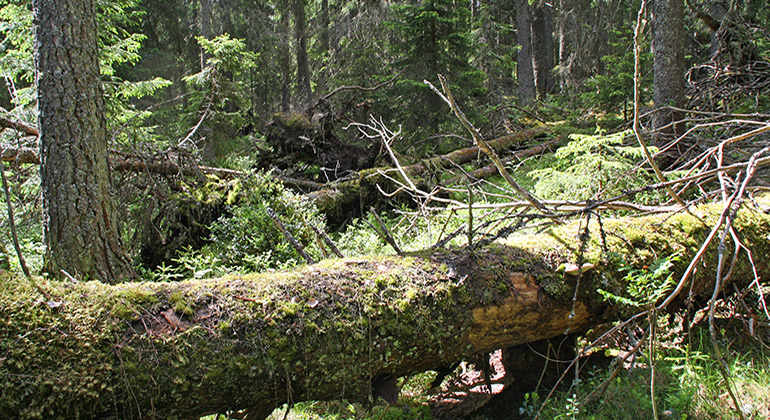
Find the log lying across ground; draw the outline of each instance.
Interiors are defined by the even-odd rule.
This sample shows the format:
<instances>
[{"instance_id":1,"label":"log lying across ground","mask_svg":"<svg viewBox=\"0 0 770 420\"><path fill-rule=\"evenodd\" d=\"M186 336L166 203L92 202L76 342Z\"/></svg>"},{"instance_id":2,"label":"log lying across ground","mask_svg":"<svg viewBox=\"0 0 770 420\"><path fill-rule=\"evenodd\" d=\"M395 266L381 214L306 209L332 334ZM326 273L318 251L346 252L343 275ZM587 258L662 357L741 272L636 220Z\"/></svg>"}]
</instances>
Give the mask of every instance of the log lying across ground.
<instances>
[{"instance_id":1,"label":"log lying across ground","mask_svg":"<svg viewBox=\"0 0 770 420\"><path fill-rule=\"evenodd\" d=\"M37 279L37 288L25 279L3 276L0 286L0 417L19 419L187 419L230 410L247 410L251 419L264 417L280 404L290 401L339 399L367 400L374 385L389 377L409 375L443 366L471 355L580 331L629 313L602 300L595 291L600 288L624 296L627 286L621 264L641 268L657 258L676 253L682 255L674 270L680 274L711 229L722 207L715 204L697 209L707 225L686 214L603 220L603 236L596 222L590 225L590 239L577 239L584 227L569 223L535 235L519 235L473 250L438 250L402 257L330 260L293 271L168 283L140 283L109 286L95 282L61 283ZM737 234L753 253L760 278L770 275L765 256L770 255L770 215L745 207L734 224ZM697 296L710 296L715 276L715 253L713 249L700 267L691 292ZM576 261L578 251L596 267L582 275L575 295L577 278L558 271L560 264ZM730 278L745 285L755 279L743 254Z\"/></svg>"}]
</instances>

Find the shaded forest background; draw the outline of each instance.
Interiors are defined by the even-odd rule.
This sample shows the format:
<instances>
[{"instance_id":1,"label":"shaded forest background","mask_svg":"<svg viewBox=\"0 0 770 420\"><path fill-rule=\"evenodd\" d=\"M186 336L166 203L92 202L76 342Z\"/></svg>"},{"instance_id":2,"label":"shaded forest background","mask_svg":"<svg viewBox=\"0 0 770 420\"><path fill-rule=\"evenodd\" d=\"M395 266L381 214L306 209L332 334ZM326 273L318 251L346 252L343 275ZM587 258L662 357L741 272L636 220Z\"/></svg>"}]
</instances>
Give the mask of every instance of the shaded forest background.
<instances>
[{"instance_id":1,"label":"shaded forest background","mask_svg":"<svg viewBox=\"0 0 770 420\"><path fill-rule=\"evenodd\" d=\"M318 184L345 178L364 168L393 164L376 136L368 136L349 124L369 122L369 115L402 134L391 145L404 164L473 145L473 140L424 80L436 82L437 73L446 76L459 103L487 140L547 122L567 122L548 135L618 131L631 126L633 103L633 34L640 3L635 1L485 2L424 1L414 2L350 1L181 1L97 1L100 46L112 154L153 162L174 162L180 166L200 165L244 171L269 170L284 180L309 181L285 184L305 190L318 188ZM759 1L689 3L681 19L687 102L674 105L692 110L693 124L729 120L731 115L761 116L767 106L768 11ZM226 212L232 180L213 179L194 181L148 173L116 172L123 213L127 246L151 269L168 262L183 248L198 249L208 241L209 225ZM7 83L0 99L10 119L36 125L31 3L11 1L1 7L3 48L0 67ZM667 104L652 104L653 57L648 30L642 39L640 102L648 111ZM6 129L2 143L16 147L35 147L35 136ZM329 217L335 230L368 210L359 204ZM30 188L19 191L34 195L34 175L17 173L16 181ZM702 150L714 131L679 144L698 144ZM727 124L714 130L727 136L741 124ZM209 204L180 211L185 199ZM642 118L646 128L658 129L651 112ZM20 200L22 207L36 201L29 196ZM688 150L679 146L672 155ZM535 171L528 184L539 178Z\"/></svg>"},{"instance_id":2,"label":"shaded forest background","mask_svg":"<svg viewBox=\"0 0 770 420\"><path fill-rule=\"evenodd\" d=\"M96 0L100 70L104 91L111 177L120 236L133 265L121 277L155 281L150 309L169 324L200 321L183 290L196 283L175 281L287 269L330 257L454 251L459 261L494 248L495 241L526 233L539 233L572 219L585 220L585 235L576 232L575 262L558 265L548 252L531 270L547 272L569 285L600 263L583 259L590 225L598 222L601 264L624 260L606 247L602 217L666 212L721 198L725 207L703 249L720 229L718 285L726 238L735 238L734 258L744 253L730 224L744 198L759 215L768 210L751 196L770 187L767 174L770 91L770 10L760 1L527 1L384 1ZM41 179L32 2L0 0L0 70L7 88L0 90L0 140L7 212L0 221L9 235L0 238L1 275L33 269L75 283L90 276L51 268L42 231ZM586 299L605 322L640 309L647 315L614 337L623 343L603 344L608 354L622 348L620 367L633 353L654 366L657 325L672 331L697 324L690 313L672 311L676 319L655 318L671 301L674 273L685 282L702 254L685 263L680 252L661 253L639 238L626 240L632 257L619 270L622 285ZM763 285L750 250L744 249L752 264L742 266L741 289L720 308L725 319L751 329L768 326ZM273 314L289 332L275 343L293 348L292 318L319 305L315 297L299 303L280 291L264 292L279 304ZM395 377L355 375L369 402L394 391ZM539 417L541 396L519 389L516 401L522 418ZM508 291L507 286L483 284L478 289L479 306L492 305ZM594 393L577 403L568 395L556 397L569 410L553 416L573 419ZM463 366L489 381L489 353ZM435 390L456 365L452 362L436 372L423 391ZM745 391L758 405L746 411L731 399L735 413L767 414L760 397ZM252 417L265 416L284 400L282 395L252 410ZM580 360L581 339L570 336L565 357ZM137 335L152 341L167 326L160 320ZM665 353L691 352L672 332ZM677 410L689 409L687 392L668 394ZM63 299L44 302L45 316L57 315ZM717 285L710 304L709 327L714 328L714 308L721 288ZM568 307L569 292L544 292ZM9 300L35 291L19 286L8 292ZM46 283L53 294L67 295L68 286ZM714 355L710 370L716 378L724 359ZM238 294L226 303L238 305L257 298ZM398 290L399 285L375 282L373 289ZM388 262L367 268L376 272L402 263ZM407 305L419 293L412 291L395 304ZM212 325L229 324L229 308ZM506 348L506 366L521 348ZM543 350L522 351L525 356L553 350L554 340ZM190 404L189 414L215 412ZM755 343L762 352L768 342L760 333ZM292 389L270 373L278 390ZM671 371L696 366L672 361ZM383 344L397 336L383 332ZM649 245L653 254L634 253ZM126 308L114 318L133 315ZM648 354L640 345L651 341ZM141 314L133 323L151 319ZM542 303L539 295L527 304Z\"/></svg>"}]
</instances>

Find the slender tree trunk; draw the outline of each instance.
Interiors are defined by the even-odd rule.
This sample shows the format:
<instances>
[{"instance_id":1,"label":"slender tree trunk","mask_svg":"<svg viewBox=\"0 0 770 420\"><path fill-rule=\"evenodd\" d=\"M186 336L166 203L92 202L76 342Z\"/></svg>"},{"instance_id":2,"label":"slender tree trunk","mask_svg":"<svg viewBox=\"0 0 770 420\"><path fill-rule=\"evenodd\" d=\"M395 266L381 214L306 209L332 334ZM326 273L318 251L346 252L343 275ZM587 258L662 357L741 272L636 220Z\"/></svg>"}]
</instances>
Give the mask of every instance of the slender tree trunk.
<instances>
[{"instance_id":1,"label":"slender tree trunk","mask_svg":"<svg viewBox=\"0 0 770 420\"><path fill-rule=\"evenodd\" d=\"M534 99L536 95L532 57L531 22L530 15L530 8L527 0L516 0L516 5L517 41L520 47L518 54L517 72L519 99L522 104L528 104Z\"/></svg>"},{"instance_id":2,"label":"slender tree trunk","mask_svg":"<svg viewBox=\"0 0 770 420\"><path fill-rule=\"evenodd\" d=\"M38 74L38 92L41 157L41 180L44 205L44 234L47 247L45 258L45 271L59 278L64 270L74 277L94 279L112 283L133 276L130 260L123 250L113 209L107 153L107 137L103 95L98 57L96 13L93 0L34 0L33 5L36 28L35 55Z\"/></svg>"},{"instance_id":3,"label":"slender tree trunk","mask_svg":"<svg viewBox=\"0 0 770 420\"><path fill-rule=\"evenodd\" d=\"M232 19L232 14L231 10L233 6L231 3L231 0L220 0L221 20L220 33L232 34L234 30Z\"/></svg>"},{"instance_id":4,"label":"slender tree trunk","mask_svg":"<svg viewBox=\"0 0 770 420\"><path fill-rule=\"evenodd\" d=\"M211 28L211 0L200 0L200 26L201 36L209 41L212 37ZM208 57L205 50L201 49L201 69L205 68Z\"/></svg>"},{"instance_id":5,"label":"slender tree trunk","mask_svg":"<svg viewBox=\"0 0 770 420\"><path fill-rule=\"evenodd\" d=\"M653 100L656 107L672 106L677 107L684 107L686 100L684 46L685 37L684 30L684 0L655 0L652 8L653 36L652 40L654 76ZM683 117L681 113L671 110L661 110L654 115L653 127L660 134L657 142L659 146L668 139L684 132L684 127L680 122Z\"/></svg>"},{"instance_id":6,"label":"slender tree trunk","mask_svg":"<svg viewBox=\"0 0 770 420\"><path fill-rule=\"evenodd\" d=\"M553 21L552 23L553 14L550 9L550 6L541 1L532 10L531 28L532 62L533 75L536 93L539 98L544 98L546 94L550 92L553 84L553 78L551 71L554 65L553 52Z\"/></svg>"},{"instance_id":7,"label":"slender tree trunk","mask_svg":"<svg viewBox=\"0 0 770 420\"><path fill-rule=\"evenodd\" d=\"M559 0L558 37L559 46L558 50L559 82L560 90L564 91L567 86L566 80L567 54L567 29L566 27L567 11L565 10L566 4L565 0Z\"/></svg>"},{"instance_id":8,"label":"slender tree trunk","mask_svg":"<svg viewBox=\"0 0 770 420\"><path fill-rule=\"evenodd\" d=\"M279 53L281 76L281 110L284 114L290 112L291 106L291 65L289 25L289 14L287 10L281 11L279 35L281 39L282 43Z\"/></svg>"},{"instance_id":9,"label":"slender tree trunk","mask_svg":"<svg viewBox=\"0 0 770 420\"><path fill-rule=\"evenodd\" d=\"M330 44L330 30L329 28L330 24L329 7L328 0L321 0L320 21L321 25L320 40L320 47L322 52L327 53L329 52Z\"/></svg>"},{"instance_id":10,"label":"slender tree trunk","mask_svg":"<svg viewBox=\"0 0 770 420\"><path fill-rule=\"evenodd\" d=\"M306 16L306 0L293 0L293 5L295 21L296 54L297 66L297 103L300 109L304 109L310 104L312 93L310 84L311 74L308 57L307 48L307 39Z\"/></svg>"}]
</instances>

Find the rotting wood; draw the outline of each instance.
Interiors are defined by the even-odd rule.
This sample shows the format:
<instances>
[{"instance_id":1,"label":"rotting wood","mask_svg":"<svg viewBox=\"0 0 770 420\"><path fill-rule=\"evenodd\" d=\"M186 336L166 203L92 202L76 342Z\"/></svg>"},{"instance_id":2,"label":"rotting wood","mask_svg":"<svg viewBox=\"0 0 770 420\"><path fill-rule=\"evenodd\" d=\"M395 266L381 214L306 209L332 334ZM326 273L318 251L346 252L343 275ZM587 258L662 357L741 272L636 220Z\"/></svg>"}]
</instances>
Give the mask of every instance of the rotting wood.
<instances>
[{"instance_id":1,"label":"rotting wood","mask_svg":"<svg viewBox=\"0 0 770 420\"><path fill-rule=\"evenodd\" d=\"M562 224L540 234L520 235L477 248L472 254L463 249L424 252L405 257L374 257L325 261L293 271L168 283L130 283L112 286L91 282L70 283L40 280L45 297L27 282L2 276L0 283L0 415L6 418L192 418L233 410L249 410L251 418L263 417L285 401L290 388L293 401L340 399L367 401L374 383L383 378L410 375L493 350L563 335L627 316L629 311L602 301L595 292L598 287L622 296L627 288L619 264L641 268L662 256L678 253L683 257L674 265L675 276L682 273L699 243L707 236L710 229L686 213L602 220L608 253L604 251L595 221L586 247L576 242L577 224ZM747 207L740 211L732 226L754 255L770 255L770 215ZM690 287L695 303L712 292L717 260L715 248L702 261L697 282ZM578 277L559 274L557 266L577 260L576 251L596 267L582 275L577 295L574 289ZM751 263L739 260L731 279L744 285L754 280ZM698 212L711 224L718 219L722 204L699 207ZM770 265L758 260L755 267L761 279L770 275ZM171 328L175 320L185 328Z\"/></svg>"}]
</instances>

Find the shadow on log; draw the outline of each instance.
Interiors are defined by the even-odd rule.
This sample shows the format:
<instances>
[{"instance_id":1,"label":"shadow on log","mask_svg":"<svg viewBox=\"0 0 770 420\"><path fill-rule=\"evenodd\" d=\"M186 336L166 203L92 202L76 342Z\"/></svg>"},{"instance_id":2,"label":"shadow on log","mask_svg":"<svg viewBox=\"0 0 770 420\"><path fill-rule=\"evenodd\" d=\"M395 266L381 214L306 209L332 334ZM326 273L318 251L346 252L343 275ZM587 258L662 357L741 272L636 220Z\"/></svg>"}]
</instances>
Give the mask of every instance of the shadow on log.
<instances>
[{"instance_id":1,"label":"shadow on log","mask_svg":"<svg viewBox=\"0 0 770 420\"><path fill-rule=\"evenodd\" d=\"M623 296L627 287L620 264L642 267L657 257L679 253L684 257L673 269L679 274L711 228L686 214L603 220L607 249L603 250L596 225L590 226L592 235L585 244L577 243L578 224L565 224L536 235L519 235L470 252L463 249L424 252L405 257L329 260L293 271L170 283L140 283L109 286L94 282L62 283L37 279L37 288L18 278L3 277L0 295L0 414L5 418L194 419L207 414L244 409L250 419L263 418L286 401L340 399L368 401L375 382L446 366L473 355L586 330L592 326L627 316L629 312L604 302L595 291L599 288ZM770 215L744 208L732 226L755 256L770 255ZM691 289L694 296L709 296L713 286L716 252L709 252ZM577 249L584 249L583 258L596 266L583 274L576 294L577 277L557 272L559 264L576 260ZM745 285L752 280L751 266L742 255L731 278ZM713 205L698 209L708 223L714 223L722 207ZM761 279L770 275L765 260L755 265Z\"/></svg>"}]
</instances>

